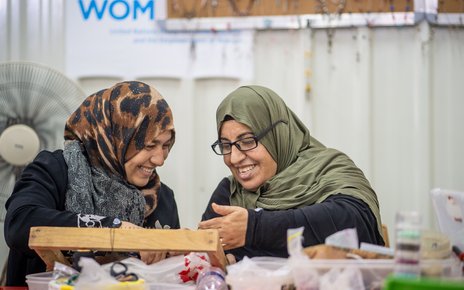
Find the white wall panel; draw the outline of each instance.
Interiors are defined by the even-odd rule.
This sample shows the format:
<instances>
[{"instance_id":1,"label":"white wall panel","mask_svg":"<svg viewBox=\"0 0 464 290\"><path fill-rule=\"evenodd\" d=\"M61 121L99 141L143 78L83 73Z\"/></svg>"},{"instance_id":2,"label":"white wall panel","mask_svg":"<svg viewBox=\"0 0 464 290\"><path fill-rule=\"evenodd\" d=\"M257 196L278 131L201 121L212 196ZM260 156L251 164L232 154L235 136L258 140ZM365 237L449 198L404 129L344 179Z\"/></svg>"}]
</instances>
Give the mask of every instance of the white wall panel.
<instances>
[{"instance_id":1,"label":"white wall panel","mask_svg":"<svg viewBox=\"0 0 464 290\"><path fill-rule=\"evenodd\" d=\"M10 39L9 41L10 26L8 25L9 21L10 13L8 13L8 8L9 10L10 5L8 5L7 1L0 1L0 43L9 43ZM7 45L1 45L0 48L0 60L5 60L9 59L9 46Z\"/></svg>"},{"instance_id":2,"label":"white wall panel","mask_svg":"<svg viewBox=\"0 0 464 290\"><path fill-rule=\"evenodd\" d=\"M118 82L122 81L122 79L113 77L84 77L86 78L81 78L77 80L78 85L79 84L86 94L86 96L95 93L104 88L107 88L113 85Z\"/></svg>"},{"instance_id":3,"label":"white wall panel","mask_svg":"<svg viewBox=\"0 0 464 290\"><path fill-rule=\"evenodd\" d=\"M312 31L311 52L312 74L311 81L313 90L309 98L309 108L304 108L311 110L312 119L310 125L312 135L327 146L341 150L349 155L368 176L369 171L370 141L370 99L369 94L371 85L370 78L370 46L369 30L364 28L354 28L350 29L330 30L323 29Z\"/></svg>"},{"instance_id":4,"label":"white wall panel","mask_svg":"<svg viewBox=\"0 0 464 290\"><path fill-rule=\"evenodd\" d=\"M29 59L40 60L42 55L42 36L44 33L41 27L41 23L44 18L43 12L41 8L41 0L27 0L26 10L27 16L25 19L25 33L27 37L27 42L23 42L28 45L22 45L21 48L24 49L24 55ZM23 39L20 40L22 43Z\"/></svg>"},{"instance_id":5,"label":"white wall panel","mask_svg":"<svg viewBox=\"0 0 464 290\"><path fill-rule=\"evenodd\" d=\"M373 175L372 182L377 192L380 203L383 222L393 229L395 212L401 209L420 210L419 205L413 203L414 198L419 193L414 191L412 182L416 168L413 160L415 139L413 139L414 119L413 87L415 71L413 70L415 54L421 53L413 49L416 32L416 28L385 28L373 30L372 41L372 84L373 88L372 101L372 117L373 127L372 131L373 169Z\"/></svg>"},{"instance_id":6,"label":"white wall panel","mask_svg":"<svg viewBox=\"0 0 464 290\"><path fill-rule=\"evenodd\" d=\"M255 34L255 40L254 58L255 72L254 84L266 86L272 89L281 96L296 113L301 116L305 114L305 110L301 103L304 99L304 38L307 34L302 30L281 30L277 31L263 31Z\"/></svg>"},{"instance_id":7,"label":"white wall panel","mask_svg":"<svg viewBox=\"0 0 464 290\"><path fill-rule=\"evenodd\" d=\"M20 5L23 3L20 1L10 1L8 9L9 16L7 26L9 30L8 38L5 46L7 46L9 51L8 60L17 60L21 59L24 54L24 45L20 42L28 40L24 37L23 37L25 29L24 30L24 25L26 17L23 15L27 14L23 12L25 9L25 5Z\"/></svg>"},{"instance_id":8,"label":"white wall panel","mask_svg":"<svg viewBox=\"0 0 464 290\"><path fill-rule=\"evenodd\" d=\"M433 100L431 111L433 123L431 142L432 146L432 170L431 187L437 187L448 188L458 190L464 190L464 148L464 83L463 79L464 73L464 28L459 28L433 27L431 33L431 43L433 51L431 65L431 74L430 83Z\"/></svg>"},{"instance_id":9,"label":"white wall panel","mask_svg":"<svg viewBox=\"0 0 464 290\"><path fill-rule=\"evenodd\" d=\"M413 143L409 145L413 148L412 156L413 174L410 182L413 194L411 199L411 203L417 206L422 216L423 223L426 227L430 227L433 216L430 193L431 185L431 153L431 132L432 126L431 103L431 85L430 58L431 54L430 43L430 26L425 22L421 22L416 28L414 43L410 48L414 51L411 75L412 85L412 92L411 96L412 101L413 115L412 131Z\"/></svg>"}]
</instances>

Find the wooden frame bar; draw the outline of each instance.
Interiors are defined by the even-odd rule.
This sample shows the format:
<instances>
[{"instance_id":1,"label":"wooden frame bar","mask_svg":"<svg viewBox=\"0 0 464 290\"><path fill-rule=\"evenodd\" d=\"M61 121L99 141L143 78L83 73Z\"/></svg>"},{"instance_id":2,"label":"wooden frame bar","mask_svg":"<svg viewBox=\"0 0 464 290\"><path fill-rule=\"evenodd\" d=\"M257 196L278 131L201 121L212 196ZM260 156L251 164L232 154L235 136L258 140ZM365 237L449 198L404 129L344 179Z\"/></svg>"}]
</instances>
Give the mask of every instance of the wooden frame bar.
<instances>
[{"instance_id":1,"label":"wooden frame bar","mask_svg":"<svg viewBox=\"0 0 464 290\"><path fill-rule=\"evenodd\" d=\"M208 253L211 264L224 270L227 262L219 237L218 230L197 230L175 229L131 229L56 227L32 227L30 231L29 242L29 247L37 252L47 266L47 270L53 269L55 260L64 264L69 264L62 254L61 250L82 250L105 251L123 252L144 251L169 251L189 253L190 252L204 252Z\"/></svg>"}]
</instances>

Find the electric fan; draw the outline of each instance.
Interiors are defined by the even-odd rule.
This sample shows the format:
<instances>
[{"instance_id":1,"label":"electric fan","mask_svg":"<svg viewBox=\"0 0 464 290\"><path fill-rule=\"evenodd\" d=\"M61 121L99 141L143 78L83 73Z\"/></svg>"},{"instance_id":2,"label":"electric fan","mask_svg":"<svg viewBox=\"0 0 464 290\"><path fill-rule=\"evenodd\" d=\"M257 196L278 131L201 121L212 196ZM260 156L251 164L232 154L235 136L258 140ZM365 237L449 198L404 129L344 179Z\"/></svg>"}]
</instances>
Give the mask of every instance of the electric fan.
<instances>
[{"instance_id":1,"label":"electric fan","mask_svg":"<svg viewBox=\"0 0 464 290\"><path fill-rule=\"evenodd\" d=\"M4 220L6 211L4 205L11 193L15 182L26 164L33 160L39 151L44 149L53 150L63 147L64 126L67 118L80 104L84 100L85 94L74 82L59 72L41 64L26 62L9 62L0 64L0 221Z\"/></svg>"}]
</instances>

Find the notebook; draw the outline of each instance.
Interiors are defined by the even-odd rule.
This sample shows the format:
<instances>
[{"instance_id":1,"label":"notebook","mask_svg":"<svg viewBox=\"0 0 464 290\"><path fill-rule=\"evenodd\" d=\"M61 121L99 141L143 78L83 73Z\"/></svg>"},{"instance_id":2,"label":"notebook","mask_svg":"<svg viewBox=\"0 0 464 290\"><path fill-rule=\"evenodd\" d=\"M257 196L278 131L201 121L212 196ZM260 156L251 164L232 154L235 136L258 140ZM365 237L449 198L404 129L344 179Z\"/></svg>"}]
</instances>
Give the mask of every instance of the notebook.
<instances>
[{"instance_id":1,"label":"notebook","mask_svg":"<svg viewBox=\"0 0 464 290\"><path fill-rule=\"evenodd\" d=\"M463 192L437 188L431 190L432 203L439 227L440 231L449 237L451 244L457 246L462 251L464 251L464 192Z\"/></svg>"}]
</instances>

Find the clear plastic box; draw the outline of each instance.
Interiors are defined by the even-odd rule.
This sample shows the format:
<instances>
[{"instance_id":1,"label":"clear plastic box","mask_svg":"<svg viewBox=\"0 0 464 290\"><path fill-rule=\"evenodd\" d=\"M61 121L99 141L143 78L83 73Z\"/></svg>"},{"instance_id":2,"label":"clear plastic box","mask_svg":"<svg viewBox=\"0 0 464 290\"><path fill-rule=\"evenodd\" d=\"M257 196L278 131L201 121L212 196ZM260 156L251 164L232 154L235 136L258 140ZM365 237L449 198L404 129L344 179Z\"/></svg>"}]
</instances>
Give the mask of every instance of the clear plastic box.
<instances>
[{"instance_id":1,"label":"clear plastic box","mask_svg":"<svg viewBox=\"0 0 464 290\"><path fill-rule=\"evenodd\" d=\"M28 289L31 290L48 290L48 286L49 282L53 279L52 274L53 276L53 272L40 272L42 273L38 273L26 275L26 282L28 285Z\"/></svg>"},{"instance_id":2,"label":"clear plastic box","mask_svg":"<svg viewBox=\"0 0 464 290\"><path fill-rule=\"evenodd\" d=\"M348 259L340 260L320 260L314 259L298 266L300 271L304 273L305 269L312 269L317 270L319 277L334 268L339 268L343 269L350 268L355 268L360 270L363 278L364 285L366 289L381 289L385 279L394 272L394 259L383 259L353 260ZM461 264L459 260L452 256L451 258L438 260L421 260L421 277L459 277L462 275Z\"/></svg>"}]
</instances>

